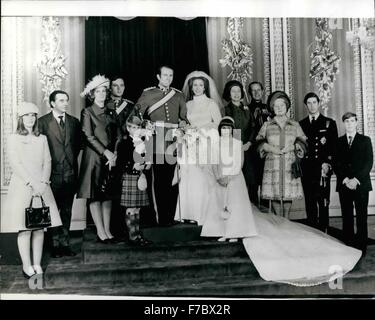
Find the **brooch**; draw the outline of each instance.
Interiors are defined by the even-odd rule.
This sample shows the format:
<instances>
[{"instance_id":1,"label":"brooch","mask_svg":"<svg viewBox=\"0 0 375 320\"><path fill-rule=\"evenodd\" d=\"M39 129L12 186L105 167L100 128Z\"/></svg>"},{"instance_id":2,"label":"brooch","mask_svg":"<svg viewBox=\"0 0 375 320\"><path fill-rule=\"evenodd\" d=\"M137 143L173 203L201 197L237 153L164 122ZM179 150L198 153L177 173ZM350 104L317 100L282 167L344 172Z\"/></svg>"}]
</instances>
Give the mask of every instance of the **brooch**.
<instances>
[{"instance_id":1,"label":"brooch","mask_svg":"<svg viewBox=\"0 0 375 320\"><path fill-rule=\"evenodd\" d=\"M324 145L327 141L328 140L324 137L323 136L320 140L321 144Z\"/></svg>"}]
</instances>

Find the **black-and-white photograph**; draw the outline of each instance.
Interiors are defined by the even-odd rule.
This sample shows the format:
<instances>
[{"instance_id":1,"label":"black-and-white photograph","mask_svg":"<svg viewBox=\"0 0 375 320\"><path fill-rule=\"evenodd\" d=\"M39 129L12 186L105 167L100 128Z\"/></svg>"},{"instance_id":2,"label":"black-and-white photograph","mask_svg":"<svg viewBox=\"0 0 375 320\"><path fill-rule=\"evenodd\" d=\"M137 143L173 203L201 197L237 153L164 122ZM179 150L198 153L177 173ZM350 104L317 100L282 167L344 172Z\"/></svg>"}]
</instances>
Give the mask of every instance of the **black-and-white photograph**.
<instances>
[{"instance_id":1,"label":"black-and-white photograph","mask_svg":"<svg viewBox=\"0 0 375 320\"><path fill-rule=\"evenodd\" d=\"M0 299L57 299L228 298L375 298L375 64L375 1L299 1L245 1L71 1L2 1L1 32L1 148ZM162 312L153 305L148 314Z\"/></svg>"}]
</instances>

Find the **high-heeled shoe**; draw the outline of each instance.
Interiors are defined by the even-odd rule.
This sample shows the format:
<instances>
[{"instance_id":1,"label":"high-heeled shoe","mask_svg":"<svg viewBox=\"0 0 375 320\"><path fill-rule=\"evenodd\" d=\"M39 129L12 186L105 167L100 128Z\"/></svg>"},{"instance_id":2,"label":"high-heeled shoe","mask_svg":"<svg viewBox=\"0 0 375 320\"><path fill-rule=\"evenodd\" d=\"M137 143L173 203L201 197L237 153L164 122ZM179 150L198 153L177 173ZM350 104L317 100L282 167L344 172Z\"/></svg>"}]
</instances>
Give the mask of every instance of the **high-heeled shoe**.
<instances>
[{"instance_id":1,"label":"high-heeled shoe","mask_svg":"<svg viewBox=\"0 0 375 320\"><path fill-rule=\"evenodd\" d=\"M119 242L114 236L113 238L109 238L108 241L110 244L117 244Z\"/></svg>"},{"instance_id":2,"label":"high-heeled shoe","mask_svg":"<svg viewBox=\"0 0 375 320\"><path fill-rule=\"evenodd\" d=\"M99 238L101 237L97 236L97 238L96 242L98 243L105 244L109 244L109 242L110 244L109 239L105 239L103 240Z\"/></svg>"},{"instance_id":3,"label":"high-heeled shoe","mask_svg":"<svg viewBox=\"0 0 375 320\"><path fill-rule=\"evenodd\" d=\"M44 273L42 267L39 265L33 265L33 269L34 269L36 274L42 274Z\"/></svg>"},{"instance_id":4,"label":"high-heeled shoe","mask_svg":"<svg viewBox=\"0 0 375 320\"><path fill-rule=\"evenodd\" d=\"M33 268L32 267L31 265L29 268L29 272L30 271L32 270L31 275L30 275L23 270L22 269L22 273L25 279L29 279L36 274Z\"/></svg>"}]
</instances>

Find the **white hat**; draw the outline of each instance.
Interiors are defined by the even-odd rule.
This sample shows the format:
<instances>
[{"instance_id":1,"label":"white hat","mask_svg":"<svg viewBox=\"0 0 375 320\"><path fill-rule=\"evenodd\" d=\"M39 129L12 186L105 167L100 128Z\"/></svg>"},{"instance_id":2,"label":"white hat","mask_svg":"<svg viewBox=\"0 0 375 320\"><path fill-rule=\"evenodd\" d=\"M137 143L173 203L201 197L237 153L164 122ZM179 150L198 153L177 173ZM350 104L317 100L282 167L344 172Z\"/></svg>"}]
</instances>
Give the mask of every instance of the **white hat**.
<instances>
[{"instance_id":1,"label":"white hat","mask_svg":"<svg viewBox=\"0 0 375 320\"><path fill-rule=\"evenodd\" d=\"M39 113L39 109L38 108L35 104L28 102L21 102L18 107L18 116L20 117L26 114L33 113L37 114Z\"/></svg>"},{"instance_id":2,"label":"white hat","mask_svg":"<svg viewBox=\"0 0 375 320\"><path fill-rule=\"evenodd\" d=\"M107 88L108 89L111 81L104 76L99 74L99 75L94 76L88 83L84 89L80 94L81 97L84 97L90 94L91 91L101 86L103 86Z\"/></svg>"}]
</instances>

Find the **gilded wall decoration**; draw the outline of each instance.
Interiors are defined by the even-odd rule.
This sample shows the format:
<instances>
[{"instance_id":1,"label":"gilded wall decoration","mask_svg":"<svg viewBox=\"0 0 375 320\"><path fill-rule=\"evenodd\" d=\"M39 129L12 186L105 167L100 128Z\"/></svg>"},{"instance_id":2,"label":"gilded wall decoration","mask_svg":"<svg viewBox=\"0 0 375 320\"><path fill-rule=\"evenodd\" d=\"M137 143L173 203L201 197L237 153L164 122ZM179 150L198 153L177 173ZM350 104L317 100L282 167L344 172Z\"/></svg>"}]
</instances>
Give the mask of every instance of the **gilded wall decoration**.
<instances>
[{"instance_id":1,"label":"gilded wall decoration","mask_svg":"<svg viewBox=\"0 0 375 320\"><path fill-rule=\"evenodd\" d=\"M9 185L11 174L11 169L7 153L8 147L8 136L16 130L17 107L24 99L24 38L23 34L24 26L24 18L20 17L2 17L1 22L1 108L1 189L5 188Z\"/></svg>"},{"instance_id":2,"label":"gilded wall decoration","mask_svg":"<svg viewBox=\"0 0 375 320\"><path fill-rule=\"evenodd\" d=\"M37 66L40 76L40 81L42 85L42 90L44 93L44 100L48 101L50 93L60 88L63 80L68 73L65 67L65 62L66 58L61 51L61 37L60 20L56 17L43 17L42 26L43 29L41 43L41 59Z\"/></svg>"},{"instance_id":3,"label":"gilded wall decoration","mask_svg":"<svg viewBox=\"0 0 375 320\"><path fill-rule=\"evenodd\" d=\"M241 38L241 34L243 27L243 18L227 18L227 31L229 35L229 39L222 40L222 46L224 53L224 57L218 60L223 68L229 66L232 72L227 76L233 80L237 80L241 82L245 89L247 84L252 78L253 70L252 71L253 61L253 54L251 46L243 41ZM247 90L245 90L246 98L248 102Z\"/></svg>"},{"instance_id":4,"label":"gilded wall decoration","mask_svg":"<svg viewBox=\"0 0 375 320\"><path fill-rule=\"evenodd\" d=\"M315 48L310 56L311 60L310 74L310 78L313 79L317 87L323 110L328 107L328 103L331 97L331 92L334 86L336 76L339 72L340 57L333 51L331 47L332 33L329 31L327 18L316 18L315 21L316 28L315 43Z\"/></svg>"},{"instance_id":5,"label":"gilded wall decoration","mask_svg":"<svg viewBox=\"0 0 375 320\"><path fill-rule=\"evenodd\" d=\"M269 96L271 92L271 70L270 63L271 65L270 58L270 33L269 18L264 18L263 21L263 41L264 63L264 84L265 96Z\"/></svg>"}]
</instances>

